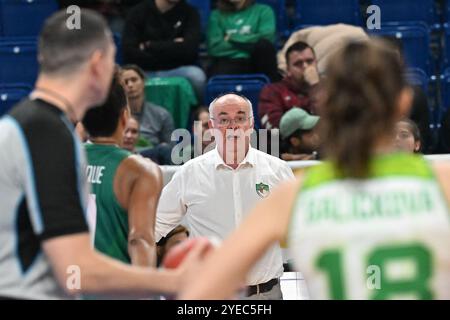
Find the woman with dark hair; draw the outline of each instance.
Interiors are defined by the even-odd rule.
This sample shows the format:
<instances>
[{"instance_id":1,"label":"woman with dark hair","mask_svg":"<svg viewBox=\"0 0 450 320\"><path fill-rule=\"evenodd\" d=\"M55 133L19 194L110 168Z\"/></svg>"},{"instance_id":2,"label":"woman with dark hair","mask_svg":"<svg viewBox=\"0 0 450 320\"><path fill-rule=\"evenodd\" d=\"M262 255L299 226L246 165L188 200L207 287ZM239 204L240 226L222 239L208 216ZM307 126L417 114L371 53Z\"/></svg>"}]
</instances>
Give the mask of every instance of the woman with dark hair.
<instances>
[{"instance_id":1,"label":"woman with dark hair","mask_svg":"<svg viewBox=\"0 0 450 320\"><path fill-rule=\"evenodd\" d=\"M217 9L212 12L209 20L207 36L208 53L212 58L211 65L209 69L209 76L227 74L264 73L273 81L277 81L281 79L277 69L276 50L273 43L275 39L276 29L276 23L274 14L272 9L268 5L254 3L254 0L219 0L217 4Z\"/></svg>"},{"instance_id":2,"label":"woman with dark hair","mask_svg":"<svg viewBox=\"0 0 450 320\"><path fill-rule=\"evenodd\" d=\"M198 269L196 275L201 274L187 283L180 297L190 299L214 299L231 297L254 263L273 243L287 241L298 270L302 271L311 299L391 299L395 298L450 299L450 230L448 202L450 198L450 167L448 163L435 163L432 167L422 156L395 152L393 148L392 139L396 122L407 113L411 105L412 93L402 77L402 68L396 56L383 42L349 43L331 59L328 66L325 88L326 95L321 122L322 135L328 161L308 169L298 181L281 187L257 205L238 230L206 259L202 268Z\"/></svg>"},{"instance_id":3,"label":"woman with dark hair","mask_svg":"<svg viewBox=\"0 0 450 320\"><path fill-rule=\"evenodd\" d=\"M403 119L396 123L395 130L396 130L395 139L395 146L398 151L417 153L421 152L421 138L420 131L416 123L409 119Z\"/></svg>"}]
</instances>

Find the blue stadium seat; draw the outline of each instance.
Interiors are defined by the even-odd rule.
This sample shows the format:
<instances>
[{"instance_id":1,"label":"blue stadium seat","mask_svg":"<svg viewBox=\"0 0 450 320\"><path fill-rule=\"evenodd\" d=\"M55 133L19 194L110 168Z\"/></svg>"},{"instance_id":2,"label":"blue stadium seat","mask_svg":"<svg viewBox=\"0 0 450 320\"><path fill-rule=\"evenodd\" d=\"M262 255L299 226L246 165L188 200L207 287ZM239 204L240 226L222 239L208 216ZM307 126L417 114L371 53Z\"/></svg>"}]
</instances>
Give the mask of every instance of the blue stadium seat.
<instances>
[{"instance_id":1,"label":"blue stadium seat","mask_svg":"<svg viewBox=\"0 0 450 320\"><path fill-rule=\"evenodd\" d=\"M206 30L208 23L210 13L211 9L210 1L208 0L187 0L188 3L197 8L198 12L199 12L202 26L202 28L206 33Z\"/></svg>"},{"instance_id":2,"label":"blue stadium seat","mask_svg":"<svg viewBox=\"0 0 450 320\"><path fill-rule=\"evenodd\" d=\"M123 61L123 55L122 42L122 38L120 34L118 33L114 33L113 36L114 42L116 46L116 55L115 60L117 64L122 65Z\"/></svg>"},{"instance_id":3,"label":"blue stadium seat","mask_svg":"<svg viewBox=\"0 0 450 320\"><path fill-rule=\"evenodd\" d=\"M429 78L427 74L424 70L417 68L407 68L405 72L405 77L407 81L410 85L416 86L420 86L426 94L428 91Z\"/></svg>"},{"instance_id":4,"label":"blue stadium seat","mask_svg":"<svg viewBox=\"0 0 450 320\"><path fill-rule=\"evenodd\" d=\"M0 83L25 83L33 85L37 77L38 72L37 53L37 45L36 40L31 41L18 39L16 40L11 39L0 41Z\"/></svg>"},{"instance_id":5,"label":"blue stadium seat","mask_svg":"<svg viewBox=\"0 0 450 320\"><path fill-rule=\"evenodd\" d=\"M337 23L343 23L355 25L361 25L362 22L359 4L359 0L296 0L296 19L295 17L296 30L301 24L302 26L309 25L325 25Z\"/></svg>"},{"instance_id":6,"label":"blue stadium seat","mask_svg":"<svg viewBox=\"0 0 450 320\"><path fill-rule=\"evenodd\" d=\"M53 0L0 0L0 20L2 27L3 36L34 36L38 35L46 18L59 9L58 6L57 1Z\"/></svg>"},{"instance_id":7,"label":"blue stadium seat","mask_svg":"<svg viewBox=\"0 0 450 320\"><path fill-rule=\"evenodd\" d=\"M446 111L450 109L450 68L447 68L443 73L441 76L441 105L438 111L436 124L440 124L442 120L442 118Z\"/></svg>"},{"instance_id":8,"label":"blue stadium seat","mask_svg":"<svg viewBox=\"0 0 450 320\"><path fill-rule=\"evenodd\" d=\"M290 32L289 28L290 28L288 21L288 17L286 11L286 5L285 0L257 0L256 2L263 4L269 5L273 10L275 14L277 25L277 31L280 36L286 38L289 36Z\"/></svg>"},{"instance_id":9,"label":"blue stadium seat","mask_svg":"<svg viewBox=\"0 0 450 320\"><path fill-rule=\"evenodd\" d=\"M266 83L270 83L270 79L264 74L230 74L228 75L220 75L214 76L209 79L209 82L216 82L231 81L252 80L257 80Z\"/></svg>"},{"instance_id":10,"label":"blue stadium seat","mask_svg":"<svg viewBox=\"0 0 450 320\"><path fill-rule=\"evenodd\" d=\"M256 129L260 129L260 120L258 114L258 108L259 96L261 89L271 81L263 74L249 74L247 75L224 75L212 77L208 82L206 90L206 98L205 100L207 104L211 103L218 95L230 92L235 92L244 95L250 100L252 104Z\"/></svg>"},{"instance_id":11,"label":"blue stadium seat","mask_svg":"<svg viewBox=\"0 0 450 320\"><path fill-rule=\"evenodd\" d=\"M7 113L13 106L30 93L32 89L29 85L25 84L0 84L0 117Z\"/></svg>"},{"instance_id":12,"label":"blue stadium seat","mask_svg":"<svg viewBox=\"0 0 450 320\"><path fill-rule=\"evenodd\" d=\"M435 25L435 26L439 25L439 18L436 11L434 0L371 0L371 4L376 5L380 7L382 23L389 22L401 23L419 21L426 23L430 26Z\"/></svg>"},{"instance_id":13,"label":"blue stadium seat","mask_svg":"<svg viewBox=\"0 0 450 320\"><path fill-rule=\"evenodd\" d=\"M449 23L450 21L450 1L448 0L444 1L444 6L443 10L443 18L444 22Z\"/></svg>"},{"instance_id":14,"label":"blue stadium seat","mask_svg":"<svg viewBox=\"0 0 450 320\"><path fill-rule=\"evenodd\" d=\"M406 63L408 67L419 68L430 74L432 73L430 59L430 37L429 35L430 31L426 26L418 24L420 25L412 25L384 26L379 30L370 30L369 32L373 35L394 37L401 41L401 42Z\"/></svg>"}]
</instances>

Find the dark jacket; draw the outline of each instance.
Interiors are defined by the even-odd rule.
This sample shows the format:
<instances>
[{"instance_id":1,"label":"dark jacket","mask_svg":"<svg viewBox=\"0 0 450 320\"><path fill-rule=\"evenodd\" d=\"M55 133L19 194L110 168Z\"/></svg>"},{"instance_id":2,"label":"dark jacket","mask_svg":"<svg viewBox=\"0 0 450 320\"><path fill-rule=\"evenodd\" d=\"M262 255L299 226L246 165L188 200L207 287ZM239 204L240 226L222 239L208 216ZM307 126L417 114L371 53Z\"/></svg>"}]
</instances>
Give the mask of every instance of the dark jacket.
<instances>
[{"instance_id":1,"label":"dark jacket","mask_svg":"<svg viewBox=\"0 0 450 320\"><path fill-rule=\"evenodd\" d=\"M201 38L201 27L199 14L194 8L182 0L172 9L163 14L159 12L155 4L155 0L145 0L130 10L126 20L123 36L123 52L125 63L135 63L147 71L153 71L173 69L185 65L194 65L197 59L199 46ZM140 43L144 43L150 40L150 44L142 51L139 47ZM184 42L179 43L174 41L175 38L184 38Z\"/></svg>"}]
</instances>

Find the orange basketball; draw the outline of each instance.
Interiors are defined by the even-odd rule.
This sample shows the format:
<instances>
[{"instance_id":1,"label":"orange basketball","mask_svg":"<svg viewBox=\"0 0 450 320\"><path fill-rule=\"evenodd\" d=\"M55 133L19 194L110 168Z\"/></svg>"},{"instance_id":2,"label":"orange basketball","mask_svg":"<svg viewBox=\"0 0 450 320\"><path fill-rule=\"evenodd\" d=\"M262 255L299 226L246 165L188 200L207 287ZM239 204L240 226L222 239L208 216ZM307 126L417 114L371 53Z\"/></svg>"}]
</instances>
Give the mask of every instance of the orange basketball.
<instances>
[{"instance_id":1,"label":"orange basketball","mask_svg":"<svg viewBox=\"0 0 450 320\"><path fill-rule=\"evenodd\" d=\"M198 237L194 238L190 238L178 244L169 250L165 256L162 262L162 267L172 269L177 268L180 264L185 258L192 248L194 248L196 244L200 241L207 241L208 243L203 253L204 254L210 251L213 247L213 245L209 239L205 237Z\"/></svg>"}]
</instances>

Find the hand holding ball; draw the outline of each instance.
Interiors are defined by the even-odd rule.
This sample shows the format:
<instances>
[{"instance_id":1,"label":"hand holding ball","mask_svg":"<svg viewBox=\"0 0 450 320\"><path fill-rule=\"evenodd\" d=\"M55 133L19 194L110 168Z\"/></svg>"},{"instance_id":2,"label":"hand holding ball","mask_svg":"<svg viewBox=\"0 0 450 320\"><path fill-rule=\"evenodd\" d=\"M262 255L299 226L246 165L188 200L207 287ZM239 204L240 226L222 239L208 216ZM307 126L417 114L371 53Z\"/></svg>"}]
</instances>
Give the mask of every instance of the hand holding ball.
<instances>
[{"instance_id":1,"label":"hand holding ball","mask_svg":"<svg viewBox=\"0 0 450 320\"><path fill-rule=\"evenodd\" d=\"M178 244L169 250L165 256L162 262L162 266L165 268L172 269L177 268L183 261L192 249L196 247L200 243L208 242L200 255L204 256L214 248L213 244L208 238L204 237L197 237L195 238L190 238Z\"/></svg>"}]
</instances>

